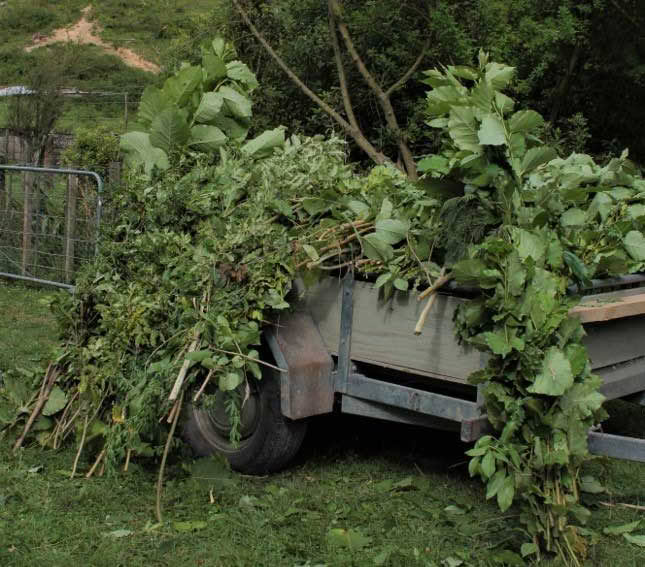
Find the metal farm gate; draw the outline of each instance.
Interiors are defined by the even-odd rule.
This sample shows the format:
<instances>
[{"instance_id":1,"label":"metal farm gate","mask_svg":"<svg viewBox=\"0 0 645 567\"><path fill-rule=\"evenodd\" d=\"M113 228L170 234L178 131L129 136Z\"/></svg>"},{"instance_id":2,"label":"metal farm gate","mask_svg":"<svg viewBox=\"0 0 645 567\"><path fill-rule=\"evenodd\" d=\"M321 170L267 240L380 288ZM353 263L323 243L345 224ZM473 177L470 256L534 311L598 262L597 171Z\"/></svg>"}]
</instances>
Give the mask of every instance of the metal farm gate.
<instances>
[{"instance_id":1,"label":"metal farm gate","mask_svg":"<svg viewBox=\"0 0 645 567\"><path fill-rule=\"evenodd\" d=\"M0 165L0 276L72 289L76 272L83 263L94 257L97 249L102 210L103 179L94 171L25 166Z\"/></svg>"}]
</instances>

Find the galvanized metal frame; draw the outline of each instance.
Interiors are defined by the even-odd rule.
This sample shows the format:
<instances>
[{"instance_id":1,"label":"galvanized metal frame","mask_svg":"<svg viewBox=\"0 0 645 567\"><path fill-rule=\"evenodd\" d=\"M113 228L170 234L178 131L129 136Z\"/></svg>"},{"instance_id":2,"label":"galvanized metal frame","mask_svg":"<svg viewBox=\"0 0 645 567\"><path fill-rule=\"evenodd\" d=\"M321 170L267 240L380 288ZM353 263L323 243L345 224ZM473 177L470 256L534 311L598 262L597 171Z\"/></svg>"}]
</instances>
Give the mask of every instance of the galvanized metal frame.
<instances>
[{"instance_id":1,"label":"galvanized metal frame","mask_svg":"<svg viewBox=\"0 0 645 567\"><path fill-rule=\"evenodd\" d=\"M99 244L98 234L102 215L104 182L102 178L98 173L93 171L69 168L56 168L16 165L0 164L0 170L23 172L47 173L86 176L94 178L97 184L97 202L96 221L97 239L95 245L95 254L98 254ZM28 281L44 285L49 285L66 289L72 290L76 287L70 284L10 273L0 272L0 276L12 279Z\"/></svg>"}]
</instances>

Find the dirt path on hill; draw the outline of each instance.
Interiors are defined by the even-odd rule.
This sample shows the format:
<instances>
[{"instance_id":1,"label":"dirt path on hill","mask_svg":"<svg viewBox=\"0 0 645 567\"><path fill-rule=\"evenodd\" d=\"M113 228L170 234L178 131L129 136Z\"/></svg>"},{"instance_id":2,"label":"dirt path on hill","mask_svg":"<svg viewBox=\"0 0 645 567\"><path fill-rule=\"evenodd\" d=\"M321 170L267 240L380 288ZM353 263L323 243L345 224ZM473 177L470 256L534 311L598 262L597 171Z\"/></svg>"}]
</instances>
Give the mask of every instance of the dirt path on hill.
<instances>
[{"instance_id":1,"label":"dirt path on hill","mask_svg":"<svg viewBox=\"0 0 645 567\"><path fill-rule=\"evenodd\" d=\"M25 48L26 52L37 48L57 42L75 42L81 44L93 44L99 46L106 52L118 56L126 65L156 74L161 70L158 65L145 59L128 48L121 47L117 48L103 41L98 34L103 30L99 25L89 20L91 9L91 5L83 9L81 19L72 26L55 30L48 36L35 34L33 38L33 44Z\"/></svg>"}]
</instances>

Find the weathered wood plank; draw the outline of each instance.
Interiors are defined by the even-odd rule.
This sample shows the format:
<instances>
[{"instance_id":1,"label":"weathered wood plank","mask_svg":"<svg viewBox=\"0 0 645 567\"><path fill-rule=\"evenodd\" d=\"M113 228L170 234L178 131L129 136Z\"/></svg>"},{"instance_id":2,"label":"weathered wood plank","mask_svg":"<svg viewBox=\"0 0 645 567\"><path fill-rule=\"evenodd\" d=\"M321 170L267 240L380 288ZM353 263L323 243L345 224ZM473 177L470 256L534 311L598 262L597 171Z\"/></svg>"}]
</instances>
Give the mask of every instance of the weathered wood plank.
<instances>
[{"instance_id":1,"label":"weathered wood plank","mask_svg":"<svg viewBox=\"0 0 645 567\"><path fill-rule=\"evenodd\" d=\"M454 334L453 317L454 311L461 299L442 294L438 296L421 335L414 335L414 328L424 304L409 294L397 292L389 302L380 301L378 292L370 282L356 282L354 289L354 316L351 355L352 359L462 383L466 383L468 375L481 366L482 356L477 350L464 345L459 345ZM325 278L316 286L308 290L305 296L308 307L318 325L327 348L333 353L338 353L340 321L340 281L333 278Z\"/></svg>"},{"instance_id":2,"label":"weathered wood plank","mask_svg":"<svg viewBox=\"0 0 645 567\"><path fill-rule=\"evenodd\" d=\"M606 321L638 315L645 314L645 294L642 288L635 288L637 289L595 295L584 298L580 304L570 311L571 314L579 317L583 323L598 322Z\"/></svg>"},{"instance_id":3,"label":"weathered wood plank","mask_svg":"<svg viewBox=\"0 0 645 567\"><path fill-rule=\"evenodd\" d=\"M480 368L486 358L473 348L459 344L454 333L453 314L458 304L464 300L449 295L439 294L421 335L414 336L414 328L424 304L409 294L397 292L394 298L387 302L381 301L377 290L369 282L354 282L354 314L351 355L352 359L412 373L465 384L470 373ZM628 361L645 355L645 317L638 316L584 324L587 335L584 340L590 354L593 369L597 369ZM341 296L341 281L333 278L324 278L320 283L305 292L306 304L319 328L325 344L331 353L337 354L339 341ZM625 298L637 296L643 290L628 290L604 295Z\"/></svg>"}]
</instances>

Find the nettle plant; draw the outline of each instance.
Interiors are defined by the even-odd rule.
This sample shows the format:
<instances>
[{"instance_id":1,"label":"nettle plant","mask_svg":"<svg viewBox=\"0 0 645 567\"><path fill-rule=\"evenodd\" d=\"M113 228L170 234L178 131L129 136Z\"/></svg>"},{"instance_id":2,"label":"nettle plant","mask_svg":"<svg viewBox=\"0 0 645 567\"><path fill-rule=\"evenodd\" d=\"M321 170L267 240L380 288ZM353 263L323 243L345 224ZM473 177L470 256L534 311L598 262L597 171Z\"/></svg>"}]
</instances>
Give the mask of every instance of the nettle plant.
<instances>
[{"instance_id":1,"label":"nettle plant","mask_svg":"<svg viewBox=\"0 0 645 567\"><path fill-rule=\"evenodd\" d=\"M231 60L235 55L234 49L221 38L216 38L212 43L202 46L202 65L185 64L172 76L166 80L162 88L148 86L142 95L137 116L138 129L121 136L121 148L125 152L127 161L134 166L142 164L146 173L150 175L154 167L163 171L169 168L173 157L177 157L186 152L208 153L216 150L230 141L241 142L245 140L251 127L252 109L251 94L258 86L257 80L246 64L238 60ZM243 151L250 155L269 151L273 148L284 143L284 132L281 127L264 133L243 145Z\"/></svg>"}]
</instances>

